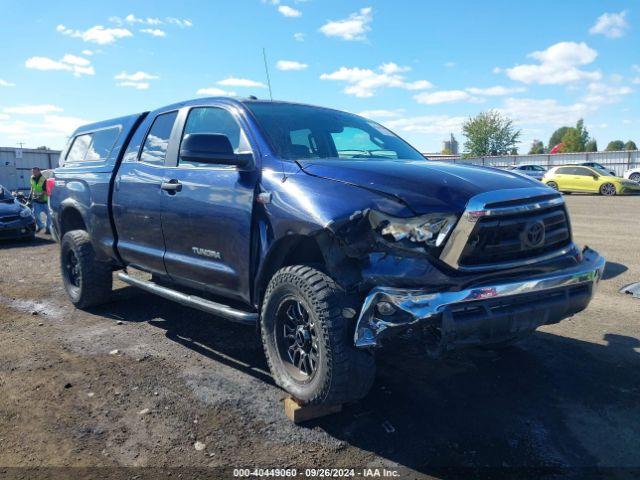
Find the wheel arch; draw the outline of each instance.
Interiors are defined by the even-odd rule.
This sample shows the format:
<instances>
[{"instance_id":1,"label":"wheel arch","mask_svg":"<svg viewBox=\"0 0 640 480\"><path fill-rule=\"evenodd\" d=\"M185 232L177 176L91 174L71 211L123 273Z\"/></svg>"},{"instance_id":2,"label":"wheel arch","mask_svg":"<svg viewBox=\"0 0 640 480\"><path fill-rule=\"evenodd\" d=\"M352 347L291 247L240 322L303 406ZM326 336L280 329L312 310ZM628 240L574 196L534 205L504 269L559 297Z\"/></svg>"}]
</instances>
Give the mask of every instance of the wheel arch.
<instances>
[{"instance_id":1,"label":"wheel arch","mask_svg":"<svg viewBox=\"0 0 640 480\"><path fill-rule=\"evenodd\" d=\"M258 269L254 286L253 300L257 307L261 304L264 293L271 278L278 270L286 266L301 264L314 264L320 266L323 270L326 266L326 260L316 236L301 234L291 234L276 240L271 244Z\"/></svg>"},{"instance_id":2,"label":"wheel arch","mask_svg":"<svg viewBox=\"0 0 640 480\"><path fill-rule=\"evenodd\" d=\"M64 206L61 212L59 221L60 239L62 239L67 232L74 230L83 230L88 232L87 223L81 209L77 205L69 204Z\"/></svg>"}]
</instances>

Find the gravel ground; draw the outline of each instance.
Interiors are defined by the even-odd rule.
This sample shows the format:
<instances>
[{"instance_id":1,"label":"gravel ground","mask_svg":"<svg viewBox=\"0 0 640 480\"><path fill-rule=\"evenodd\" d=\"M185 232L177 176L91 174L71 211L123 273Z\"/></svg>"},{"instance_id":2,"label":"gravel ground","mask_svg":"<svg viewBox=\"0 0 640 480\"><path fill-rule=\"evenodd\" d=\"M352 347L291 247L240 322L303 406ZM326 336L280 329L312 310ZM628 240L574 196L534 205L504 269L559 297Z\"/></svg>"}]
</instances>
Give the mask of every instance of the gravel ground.
<instances>
[{"instance_id":1,"label":"gravel ground","mask_svg":"<svg viewBox=\"0 0 640 480\"><path fill-rule=\"evenodd\" d=\"M495 471L539 474L557 471L583 478L588 469L614 467L640 467L640 301L616 292L623 285L640 280L639 221L640 197L607 197L567 195L576 241L596 249L609 260L603 283L588 310L557 325L545 327L517 347L501 352L469 350L432 362L408 348L379 354L377 382L365 400L346 407L342 413L299 427L286 420L281 402L285 394L272 384L254 329L226 322L119 284L111 304L86 312L73 309L66 300L58 274L57 245L41 235L36 242L0 244L0 467L155 467L166 473L171 468L248 467L374 467L396 469L416 477L457 478L464 474L457 467Z\"/></svg>"}]
</instances>

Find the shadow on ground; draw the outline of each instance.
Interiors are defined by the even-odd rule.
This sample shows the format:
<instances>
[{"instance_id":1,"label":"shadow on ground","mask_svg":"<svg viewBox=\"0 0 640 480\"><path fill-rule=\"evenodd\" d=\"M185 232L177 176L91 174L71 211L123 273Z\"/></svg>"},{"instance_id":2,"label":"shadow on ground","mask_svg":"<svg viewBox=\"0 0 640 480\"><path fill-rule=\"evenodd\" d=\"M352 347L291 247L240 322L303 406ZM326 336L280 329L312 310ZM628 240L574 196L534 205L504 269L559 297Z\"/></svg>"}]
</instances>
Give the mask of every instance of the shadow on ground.
<instances>
[{"instance_id":1,"label":"shadow on ground","mask_svg":"<svg viewBox=\"0 0 640 480\"><path fill-rule=\"evenodd\" d=\"M0 240L0 250L4 250L16 248L35 247L43 246L51 244L56 242L50 237L43 237L37 236L33 239L4 240Z\"/></svg>"},{"instance_id":2,"label":"shadow on ground","mask_svg":"<svg viewBox=\"0 0 640 480\"><path fill-rule=\"evenodd\" d=\"M606 333L601 345L538 331L522 344L502 351L467 350L438 361L427 360L414 345L390 345L378 354L378 372L374 388L364 400L346 407L342 413L316 421L302 428L320 428L337 438L403 466L443 478L468 478L469 471L458 468L539 468L576 469L598 465L640 467L640 424L640 356L635 350L640 344L636 338ZM264 358L254 328L230 323L150 295L125 288L117 293L120 299L95 313L131 321L145 321L165 331L167 337L194 351L270 383ZM585 478L584 471L571 470L580 478ZM136 302L126 301L134 295Z\"/></svg>"},{"instance_id":3,"label":"shadow on ground","mask_svg":"<svg viewBox=\"0 0 640 480\"><path fill-rule=\"evenodd\" d=\"M602 278L604 280L608 280L616 277L626 272L629 268L625 265L620 263L607 261L605 267Z\"/></svg>"}]
</instances>

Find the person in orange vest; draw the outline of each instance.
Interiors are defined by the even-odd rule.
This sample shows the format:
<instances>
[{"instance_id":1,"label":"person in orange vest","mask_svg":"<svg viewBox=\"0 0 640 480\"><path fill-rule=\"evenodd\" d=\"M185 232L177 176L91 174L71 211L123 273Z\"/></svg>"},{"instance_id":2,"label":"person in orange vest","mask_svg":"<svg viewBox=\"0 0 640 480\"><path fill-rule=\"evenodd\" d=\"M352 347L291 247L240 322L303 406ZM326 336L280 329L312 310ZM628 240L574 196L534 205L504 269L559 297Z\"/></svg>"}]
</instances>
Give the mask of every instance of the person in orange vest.
<instances>
[{"instance_id":1,"label":"person in orange vest","mask_svg":"<svg viewBox=\"0 0 640 480\"><path fill-rule=\"evenodd\" d=\"M50 235L50 230L51 222L48 210L48 197L45 189L46 179L42 174L39 167L36 166L32 168L32 175L30 179L30 187L29 202L31 203L36 221L36 232L38 232L45 228L45 234ZM41 217L43 213L46 217L46 223L44 226Z\"/></svg>"}]
</instances>

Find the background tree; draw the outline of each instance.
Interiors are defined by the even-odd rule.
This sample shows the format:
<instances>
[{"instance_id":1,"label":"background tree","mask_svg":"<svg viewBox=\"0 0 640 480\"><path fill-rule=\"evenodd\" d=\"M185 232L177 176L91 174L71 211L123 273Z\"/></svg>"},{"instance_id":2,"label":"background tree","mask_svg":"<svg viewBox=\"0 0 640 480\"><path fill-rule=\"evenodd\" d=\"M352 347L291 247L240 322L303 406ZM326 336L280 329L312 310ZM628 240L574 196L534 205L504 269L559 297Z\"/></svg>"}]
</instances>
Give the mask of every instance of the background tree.
<instances>
[{"instance_id":1,"label":"background tree","mask_svg":"<svg viewBox=\"0 0 640 480\"><path fill-rule=\"evenodd\" d=\"M588 152L597 152L598 150L598 148L597 143L595 139L592 139L588 141L585 146L585 151Z\"/></svg>"},{"instance_id":2,"label":"background tree","mask_svg":"<svg viewBox=\"0 0 640 480\"><path fill-rule=\"evenodd\" d=\"M530 149L529 154L541 154L545 153L545 148L543 142L539 140L533 140L532 145Z\"/></svg>"},{"instance_id":3,"label":"background tree","mask_svg":"<svg viewBox=\"0 0 640 480\"><path fill-rule=\"evenodd\" d=\"M518 155L518 148L516 147L512 147L510 151L510 155Z\"/></svg>"},{"instance_id":4,"label":"background tree","mask_svg":"<svg viewBox=\"0 0 640 480\"><path fill-rule=\"evenodd\" d=\"M521 132L520 130L515 130L512 120L505 116L494 110L479 113L476 117L468 119L463 125L463 133L466 138L464 145L466 151L465 156L503 155L507 154L515 147Z\"/></svg>"},{"instance_id":5,"label":"background tree","mask_svg":"<svg viewBox=\"0 0 640 480\"><path fill-rule=\"evenodd\" d=\"M638 149L635 143L631 139L624 144L624 150L628 150L626 151L632 150L636 150Z\"/></svg>"},{"instance_id":6,"label":"background tree","mask_svg":"<svg viewBox=\"0 0 640 480\"><path fill-rule=\"evenodd\" d=\"M451 149L447 148L443 148L445 149L442 149L441 154L446 155L452 155L452 153Z\"/></svg>"},{"instance_id":7,"label":"background tree","mask_svg":"<svg viewBox=\"0 0 640 480\"><path fill-rule=\"evenodd\" d=\"M584 126L584 122L583 119L579 119L575 127L578 133L580 138L580 142L581 150L578 151L585 151L586 149L586 145L590 139L589 133L588 132Z\"/></svg>"},{"instance_id":8,"label":"background tree","mask_svg":"<svg viewBox=\"0 0 640 480\"><path fill-rule=\"evenodd\" d=\"M582 152L586 151L586 145L589 140L589 134L584 125L583 119L579 119L574 128L567 127L565 133L561 139L563 146L562 151L567 153L574 152Z\"/></svg>"},{"instance_id":9,"label":"background tree","mask_svg":"<svg viewBox=\"0 0 640 480\"><path fill-rule=\"evenodd\" d=\"M550 150L554 147L562 142L562 139L567 132L571 127L564 126L557 129L551 136L549 140L548 145L549 150Z\"/></svg>"},{"instance_id":10,"label":"background tree","mask_svg":"<svg viewBox=\"0 0 640 480\"><path fill-rule=\"evenodd\" d=\"M605 151L617 151L624 150L624 142L620 140L616 140L609 142L609 143L606 148Z\"/></svg>"}]
</instances>

